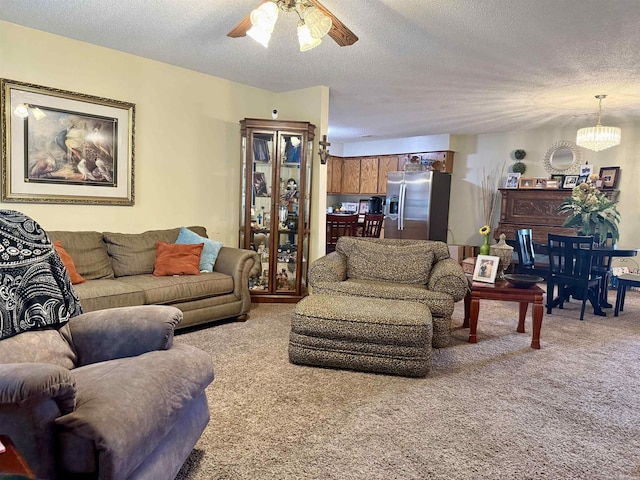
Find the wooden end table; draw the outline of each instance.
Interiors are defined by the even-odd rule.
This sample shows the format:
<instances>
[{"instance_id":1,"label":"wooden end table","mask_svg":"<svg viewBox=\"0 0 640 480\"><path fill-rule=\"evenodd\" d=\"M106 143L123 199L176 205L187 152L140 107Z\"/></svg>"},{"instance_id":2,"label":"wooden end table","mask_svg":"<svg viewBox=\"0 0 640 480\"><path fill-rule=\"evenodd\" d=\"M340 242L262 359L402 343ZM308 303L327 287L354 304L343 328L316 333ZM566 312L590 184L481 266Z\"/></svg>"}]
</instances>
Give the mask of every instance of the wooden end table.
<instances>
[{"instance_id":1,"label":"wooden end table","mask_svg":"<svg viewBox=\"0 0 640 480\"><path fill-rule=\"evenodd\" d=\"M465 297L465 314L463 328L469 328L469 343L477 343L477 325L481 299L519 302L519 320L517 328L517 333L525 333L525 319L529 303L533 303L532 314L532 324L533 328L531 345L532 349L540 349L540 333L544 311L543 298L544 290L537 285L529 288L517 288L505 281L497 281L493 284L478 282L472 282L470 290Z\"/></svg>"},{"instance_id":2,"label":"wooden end table","mask_svg":"<svg viewBox=\"0 0 640 480\"><path fill-rule=\"evenodd\" d=\"M9 436L5 435L0 435L0 440L6 449L6 451L0 454L0 478L3 474L20 476L20 478L35 479L36 477L16 448Z\"/></svg>"}]
</instances>

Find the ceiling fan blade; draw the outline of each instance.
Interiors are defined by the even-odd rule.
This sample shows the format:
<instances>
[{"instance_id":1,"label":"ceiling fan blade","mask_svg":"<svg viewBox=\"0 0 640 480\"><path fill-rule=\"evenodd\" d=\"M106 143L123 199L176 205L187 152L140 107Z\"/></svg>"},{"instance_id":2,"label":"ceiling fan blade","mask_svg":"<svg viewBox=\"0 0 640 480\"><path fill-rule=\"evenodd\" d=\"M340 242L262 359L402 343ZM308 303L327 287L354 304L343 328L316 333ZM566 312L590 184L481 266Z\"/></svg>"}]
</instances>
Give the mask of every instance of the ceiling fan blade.
<instances>
[{"instance_id":1,"label":"ceiling fan blade","mask_svg":"<svg viewBox=\"0 0 640 480\"><path fill-rule=\"evenodd\" d=\"M348 28L333 14L317 0L310 0L320 11L331 18L332 22L332 26L328 33L328 34L339 46L348 46L354 44L359 38Z\"/></svg>"},{"instance_id":2,"label":"ceiling fan blade","mask_svg":"<svg viewBox=\"0 0 640 480\"><path fill-rule=\"evenodd\" d=\"M251 11L230 31L227 34L228 37L236 38L245 36L247 31L252 27L251 20L250 21ZM257 8L268 0L264 0L259 3L256 8Z\"/></svg>"}]
</instances>

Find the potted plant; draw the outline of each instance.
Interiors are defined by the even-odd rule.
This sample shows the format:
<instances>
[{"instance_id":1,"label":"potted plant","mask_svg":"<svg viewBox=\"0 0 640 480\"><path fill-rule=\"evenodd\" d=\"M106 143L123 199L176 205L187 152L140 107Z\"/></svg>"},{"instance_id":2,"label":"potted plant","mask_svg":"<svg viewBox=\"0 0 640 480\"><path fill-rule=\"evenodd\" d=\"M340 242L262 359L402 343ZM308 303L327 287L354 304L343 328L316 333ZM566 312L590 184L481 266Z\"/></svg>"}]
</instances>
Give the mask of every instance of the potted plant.
<instances>
[{"instance_id":1,"label":"potted plant","mask_svg":"<svg viewBox=\"0 0 640 480\"><path fill-rule=\"evenodd\" d=\"M558 209L560 213L570 213L562 226L567 227L573 227L583 235L594 235L594 241L603 244L609 236L614 243L619 239L619 230L620 214L616 207L617 201L610 200L596 187L595 183L598 179L598 174L591 174L587 181L573 188L571 197L565 199Z\"/></svg>"},{"instance_id":2,"label":"potted plant","mask_svg":"<svg viewBox=\"0 0 640 480\"><path fill-rule=\"evenodd\" d=\"M523 149L515 150L514 155L516 161L512 167L512 171L515 173L519 173L524 174L526 170L526 165L521 161L526 157L526 153Z\"/></svg>"}]
</instances>

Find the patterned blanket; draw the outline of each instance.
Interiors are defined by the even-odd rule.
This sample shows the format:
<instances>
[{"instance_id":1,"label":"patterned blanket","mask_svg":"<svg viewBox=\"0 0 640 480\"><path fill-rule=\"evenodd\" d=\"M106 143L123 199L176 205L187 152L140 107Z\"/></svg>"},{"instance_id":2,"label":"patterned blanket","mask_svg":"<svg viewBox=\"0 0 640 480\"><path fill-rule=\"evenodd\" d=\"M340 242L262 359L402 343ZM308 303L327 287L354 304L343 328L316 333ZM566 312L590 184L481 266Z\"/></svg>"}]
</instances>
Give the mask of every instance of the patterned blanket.
<instances>
[{"instance_id":1,"label":"patterned blanket","mask_svg":"<svg viewBox=\"0 0 640 480\"><path fill-rule=\"evenodd\" d=\"M46 234L39 224L29 217L19 212L11 210L0 210L0 340L28 330L65 324L70 318L82 313L80 302L74 291L64 265Z\"/></svg>"}]
</instances>

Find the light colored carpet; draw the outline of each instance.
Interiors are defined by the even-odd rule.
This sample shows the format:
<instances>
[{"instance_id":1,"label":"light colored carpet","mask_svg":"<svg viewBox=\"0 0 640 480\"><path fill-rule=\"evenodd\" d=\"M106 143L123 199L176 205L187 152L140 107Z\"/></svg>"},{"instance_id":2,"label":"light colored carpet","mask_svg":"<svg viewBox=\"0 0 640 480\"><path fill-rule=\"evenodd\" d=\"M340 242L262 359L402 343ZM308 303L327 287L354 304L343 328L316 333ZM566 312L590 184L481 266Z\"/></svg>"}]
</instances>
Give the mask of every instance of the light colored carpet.
<instances>
[{"instance_id":1,"label":"light colored carpet","mask_svg":"<svg viewBox=\"0 0 640 480\"><path fill-rule=\"evenodd\" d=\"M618 317L596 317L589 313L579 322L579 305L576 301L544 317L540 350L530 349L531 321L528 313L525 334L516 334L517 304L482 300L478 326L479 344L467 344L468 329L462 329L463 305L459 302L454 313L452 346L434 351L430 376L419 379L293 365L288 362L287 347L292 305L256 304L247 323L229 323L178 335L175 341L193 344L212 354L217 376L208 391L212 421L176 479L184 480L211 479L597 479L640 479L640 293L628 292L625 311Z\"/></svg>"}]
</instances>

